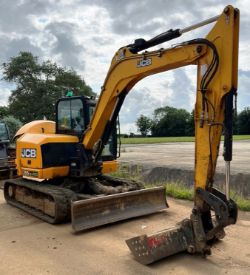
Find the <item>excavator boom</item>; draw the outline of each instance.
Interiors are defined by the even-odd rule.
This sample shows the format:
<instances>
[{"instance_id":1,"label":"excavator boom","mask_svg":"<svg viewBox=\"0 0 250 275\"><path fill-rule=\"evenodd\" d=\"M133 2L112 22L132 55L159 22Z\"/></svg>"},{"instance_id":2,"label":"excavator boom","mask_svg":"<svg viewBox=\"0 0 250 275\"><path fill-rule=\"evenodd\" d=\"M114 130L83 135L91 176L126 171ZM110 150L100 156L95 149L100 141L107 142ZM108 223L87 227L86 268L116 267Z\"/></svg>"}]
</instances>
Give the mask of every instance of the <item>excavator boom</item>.
<instances>
[{"instance_id":1,"label":"excavator boom","mask_svg":"<svg viewBox=\"0 0 250 275\"><path fill-rule=\"evenodd\" d=\"M239 29L239 11L231 6L227 6L219 17L216 18L216 24L204 40L203 40L209 49L197 62L198 67L197 88L195 111L195 166L194 195L194 207L191 214L190 219L186 219L181 222L174 228L166 230L150 235L137 236L126 241L136 260L144 264L149 264L163 258L182 251L187 251L190 253L201 253L205 255L212 253L210 249L212 242L225 236L224 227L237 222L237 206L234 201L229 198L230 161L232 160L232 131L233 109L233 99L236 95L237 87L238 53ZM217 190L213 186L213 181L219 149L222 131L224 132L224 158L226 166L225 194ZM211 211L213 211L214 218L212 218Z\"/></svg>"}]
</instances>

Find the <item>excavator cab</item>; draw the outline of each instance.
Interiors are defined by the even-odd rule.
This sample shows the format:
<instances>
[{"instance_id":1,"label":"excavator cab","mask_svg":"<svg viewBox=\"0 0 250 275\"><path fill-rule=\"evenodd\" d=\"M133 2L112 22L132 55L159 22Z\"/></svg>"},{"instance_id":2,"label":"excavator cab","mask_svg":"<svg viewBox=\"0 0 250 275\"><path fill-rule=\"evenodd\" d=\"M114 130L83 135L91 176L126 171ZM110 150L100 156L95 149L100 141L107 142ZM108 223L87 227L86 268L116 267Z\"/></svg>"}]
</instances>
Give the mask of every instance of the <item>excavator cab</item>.
<instances>
[{"instance_id":1,"label":"excavator cab","mask_svg":"<svg viewBox=\"0 0 250 275\"><path fill-rule=\"evenodd\" d=\"M81 141L93 115L96 105L96 99L84 96L67 96L58 100L56 104L56 134L63 134L77 136L81 143ZM117 156L117 131L116 127L113 127L108 142L105 146L102 153L102 161L112 161L116 160Z\"/></svg>"}]
</instances>

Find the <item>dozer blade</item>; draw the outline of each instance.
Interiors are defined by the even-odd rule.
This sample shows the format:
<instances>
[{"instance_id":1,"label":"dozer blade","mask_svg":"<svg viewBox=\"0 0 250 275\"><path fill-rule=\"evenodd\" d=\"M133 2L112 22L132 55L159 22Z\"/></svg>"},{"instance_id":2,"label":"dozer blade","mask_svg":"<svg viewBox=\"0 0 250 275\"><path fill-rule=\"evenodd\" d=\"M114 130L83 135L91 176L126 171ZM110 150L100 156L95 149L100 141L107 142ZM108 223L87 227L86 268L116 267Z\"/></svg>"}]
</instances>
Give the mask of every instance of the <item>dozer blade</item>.
<instances>
[{"instance_id":1,"label":"dozer blade","mask_svg":"<svg viewBox=\"0 0 250 275\"><path fill-rule=\"evenodd\" d=\"M71 209L72 227L75 232L77 232L107 224L131 218L154 213L167 207L165 188L163 187L155 187L153 188L143 189L139 190L115 194L83 200L75 201L71 203Z\"/></svg>"}]
</instances>

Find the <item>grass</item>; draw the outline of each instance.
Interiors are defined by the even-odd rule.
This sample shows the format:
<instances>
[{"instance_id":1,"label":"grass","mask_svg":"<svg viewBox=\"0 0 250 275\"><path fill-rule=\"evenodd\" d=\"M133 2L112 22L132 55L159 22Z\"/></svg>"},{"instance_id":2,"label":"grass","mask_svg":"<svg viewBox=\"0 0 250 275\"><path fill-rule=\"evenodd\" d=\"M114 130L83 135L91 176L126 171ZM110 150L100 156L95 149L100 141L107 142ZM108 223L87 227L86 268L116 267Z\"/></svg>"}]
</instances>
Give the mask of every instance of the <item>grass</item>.
<instances>
[{"instance_id":1,"label":"grass","mask_svg":"<svg viewBox=\"0 0 250 275\"><path fill-rule=\"evenodd\" d=\"M243 211L250 211L250 201L249 199L245 199L238 196L237 197L235 200L236 203L239 209Z\"/></svg>"},{"instance_id":2,"label":"grass","mask_svg":"<svg viewBox=\"0 0 250 275\"><path fill-rule=\"evenodd\" d=\"M235 193L233 190L230 194L230 196L236 203L239 209L243 211L250 211L250 199L247 199L243 198Z\"/></svg>"},{"instance_id":3,"label":"grass","mask_svg":"<svg viewBox=\"0 0 250 275\"><path fill-rule=\"evenodd\" d=\"M188 188L185 186L181 184L175 183L166 183L164 184L166 187L166 194L171 197L178 199L193 200L193 189ZM235 193L233 190L230 195L230 196L236 203L239 209L243 211L250 211L250 199L247 199L243 198Z\"/></svg>"},{"instance_id":4,"label":"grass","mask_svg":"<svg viewBox=\"0 0 250 275\"><path fill-rule=\"evenodd\" d=\"M166 194L171 197L179 199L191 200L192 202L193 198L193 190L190 189L180 184L176 183L170 183L166 184L165 182L166 192Z\"/></svg>"},{"instance_id":5,"label":"grass","mask_svg":"<svg viewBox=\"0 0 250 275\"><path fill-rule=\"evenodd\" d=\"M234 135L233 138L233 140L249 140L250 139L250 135Z\"/></svg>"},{"instance_id":6,"label":"grass","mask_svg":"<svg viewBox=\"0 0 250 275\"><path fill-rule=\"evenodd\" d=\"M128 138L121 138L121 143L124 144L150 144L158 143L177 142L192 142L194 141L194 137L132 137Z\"/></svg>"},{"instance_id":7,"label":"grass","mask_svg":"<svg viewBox=\"0 0 250 275\"><path fill-rule=\"evenodd\" d=\"M177 183L165 183L161 185L165 185L166 189L166 194L171 197L178 199L181 199L193 201L193 189L191 189L181 184ZM236 203L239 209L243 211L250 211L250 199L247 199L243 198L235 193L233 190L230 195L230 196Z\"/></svg>"},{"instance_id":8,"label":"grass","mask_svg":"<svg viewBox=\"0 0 250 275\"><path fill-rule=\"evenodd\" d=\"M161 185L165 186L167 196L173 197L173 198L186 200L193 201L193 189L189 188L184 185L180 183L169 183L163 182L165 183L157 184L157 186ZM236 203L239 209L243 211L250 211L250 199L243 198L240 196L234 191L232 191L230 195L230 196ZM139 175L133 174L135 175L130 175L128 171L122 170L123 171L118 171L114 173L112 173L112 176L123 178L127 178L135 180L137 180L140 178ZM148 188L154 186L153 184L146 184L147 189Z\"/></svg>"},{"instance_id":9,"label":"grass","mask_svg":"<svg viewBox=\"0 0 250 275\"><path fill-rule=\"evenodd\" d=\"M194 141L194 137L132 137L128 138L121 138L121 143L124 144L152 144L159 143L178 142L192 142ZM233 140L250 140L250 135L234 135L233 138ZM223 141L223 136L222 139Z\"/></svg>"}]
</instances>

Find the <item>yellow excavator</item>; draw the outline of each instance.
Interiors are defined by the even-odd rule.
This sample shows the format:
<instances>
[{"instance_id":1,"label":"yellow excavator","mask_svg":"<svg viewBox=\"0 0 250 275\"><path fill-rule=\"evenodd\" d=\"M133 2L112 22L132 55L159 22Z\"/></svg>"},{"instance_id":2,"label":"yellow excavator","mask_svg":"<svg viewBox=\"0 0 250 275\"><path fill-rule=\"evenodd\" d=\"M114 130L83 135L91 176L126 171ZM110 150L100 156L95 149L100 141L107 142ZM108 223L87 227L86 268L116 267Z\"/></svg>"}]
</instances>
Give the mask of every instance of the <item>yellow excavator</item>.
<instances>
[{"instance_id":1,"label":"yellow excavator","mask_svg":"<svg viewBox=\"0 0 250 275\"><path fill-rule=\"evenodd\" d=\"M164 187L159 187L144 189L143 183L108 176L107 174L117 170L117 137L116 120L105 136L99 137L92 150L84 146L84 142L91 118L95 116L94 111L97 107L95 99L82 96L74 96L70 90L65 97L61 98L56 104L56 121L41 120L30 122L21 127L16 134L16 165L19 178L6 180L4 187L4 195L7 202L49 223L54 224L65 222L71 219L73 230L77 232L110 223L130 218L153 213L168 207Z\"/></svg>"},{"instance_id":2,"label":"yellow excavator","mask_svg":"<svg viewBox=\"0 0 250 275\"><path fill-rule=\"evenodd\" d=\"M182 221L176 227L155 234L135 237L126 241L135 258L143 264L148 264L170 255L183 251L194 253L210 254L210 245L215 239L224 237L224 227L237 222L237 204L229 197L230 163L232 156L232 120L237 87L239 24L239 11L231 6L227 6L220 15L183 29L169 30L149 40L137 39L134 43L121 48L114 55L99 98L95 107L91 109L91 99L76 97L66 97L58 101L57 108L56 123L43 121L35 122L25 126L18 132L16 161L18 172L22 178L6 181L4 188L5 198L7 202L25 210L51 223L61 222L71 217L74 230L78 231L121 220L154 212L166 207L164 188L143 189L137 182L116 179L102 174L102 169L113 170L115 157L109 161L102 158L103 149L107 146L115 126L119 111L127 94L138 81L150 75L189 65L197 65L197 88L195 108L195 155L194 206L190 218ZM213 22L214 26L205 38L198 38L177 44L169 48L150 51L143 51L178 37L184 33ZM222 132L224 135L224 157L226 165L225 194L214 188L213 183Z\"/></svg>"}]
</instances>

